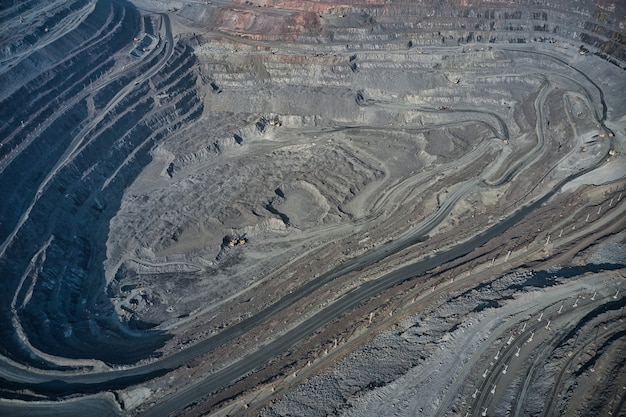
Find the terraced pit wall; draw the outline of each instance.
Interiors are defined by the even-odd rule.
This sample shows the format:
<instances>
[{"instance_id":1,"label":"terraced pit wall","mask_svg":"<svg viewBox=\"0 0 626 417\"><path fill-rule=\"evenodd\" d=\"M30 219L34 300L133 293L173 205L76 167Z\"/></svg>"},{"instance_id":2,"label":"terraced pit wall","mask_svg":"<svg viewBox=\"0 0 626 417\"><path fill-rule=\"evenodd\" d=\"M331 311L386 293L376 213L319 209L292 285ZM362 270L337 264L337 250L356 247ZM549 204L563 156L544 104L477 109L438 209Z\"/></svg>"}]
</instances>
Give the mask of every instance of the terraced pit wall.
<instances>
[{"instance_id":1,"label":"terraced pit wall","mask_svg":"<svg viewBox=\"0 0 626 417\"><path fill-rule=\"evenodd\" d=\"M3 243L0 271L6 290L0 295L2 347L5 354L21 361L42 364L46 360L30 353L15 327L21 327L34 347L62 357L89 357L116 363L132 362L147 356L165 341L165 334L140 332L151 324L131 320L129 328L120 324L106 294L103 267L109 221L118 211L123 192L150 160L152 146L203 114L202 94L199 90L198 61L189 45L178 43L170 57L162 39L155 53L117 74L116 65L128 56L135 35L154 32L153 25L128 3L115 0L52 2L48 14L37 13L43 2L3 2L0 13L2 20L15 22L17 16L27 16L1 44L0 95L0 193L5 201L0 207L0 237ZM384 43L391 48L416 49L422 46L462 46L486 48L491 44L579 42L620 67L626 58L621 16L625 16L623 2L493 2L479 7L457 1L355 2L340 7L330 2L318 3L313 13L305 3L266 1L263 8L243 14L237 9L224 8L216 14L203 13L204 4L191 4L176 12L214 30L252 40L288 40L312 51L319 42L356 49L365 43ZM213 90L232 87L259 75L252 71L238 72L217 63L206 66L215 78ZM359 55L347 65L332 63L338 69L324 80L338 85L369 63ZM282 71L286 85L295 62L272 62L274 75ZM151 79L134 85L135 79L167 58L167 64ZM273 7L284 7L293 13L282 21L265 17ZM116 345L130 337L134 341L121 355ZM185 163L180 157L172 166L173 173ZM344 102L354 101L354 95L346 88ZM367 104L369 90L357 104ZM303 58L301 68L311 68Z\"/></svg>"},{"instance_id":2,"label":"terraced pit wall","mask_svg":"<svg viewBox=\"0 0 626 417\"><path fill-rule=\"evenodd\" d=\"M163 333L134 330L150 328L150 324L135 322L122 326L106 295L103 265L109 220L118 210L123 192L150 160L150 150L168 135L198 118L204 110L200 94L196 87L197 75L196 61L191 48L182 43L176 45L168 58L168 45L162 40L154 54L137 63L131 62L122 74L112 71L126 61L135 36L143 28L139 13L130 3L114 0L100 0L94 3L74 2L58 6L57 13L44 22L47 32L36 27L22 39L25 44L38 45L58 21L62 23L66 11L77 13L92 6L82 22L74 29L19 60L9 59L21 46L17 43L6 46L8 63L0 75L0 137L0 193L4 201L0 208L0 239L3 244L0 262L3 290L0 296L0 348L4 354L16 360L44 367L57 367L23 344L59 357L97 359L112 363L134 362L150 354L168 338ZM168 61L152 81L133 82L164 59ZM26 10L18 4L7 8L5 18L14 13L36 12L40 2ZM155 96L166 93L167 99L155 104ZM127 347L120 352L120 343Z\"/></svg>"}]
</instances>

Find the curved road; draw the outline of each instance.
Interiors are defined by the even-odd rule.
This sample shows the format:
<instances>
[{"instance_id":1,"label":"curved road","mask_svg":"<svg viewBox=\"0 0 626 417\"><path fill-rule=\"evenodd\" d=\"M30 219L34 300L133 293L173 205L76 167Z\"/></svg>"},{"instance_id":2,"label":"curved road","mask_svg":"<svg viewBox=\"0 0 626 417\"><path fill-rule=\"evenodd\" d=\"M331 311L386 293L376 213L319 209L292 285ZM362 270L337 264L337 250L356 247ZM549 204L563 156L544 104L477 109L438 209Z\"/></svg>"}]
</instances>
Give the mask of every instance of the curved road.
<instances>
[{"instance_id":1,"label":"curved road","mask_svg":"<svg viewBox=\"0 0 626 417\"><path fill-rule=\"evenodd\" d=\"M423 274L427 271L466 254L504 232L551 198L569 181L595 168L594 167L564 179L550 192L531 204L522 208L504 220L469 240L448 250L393 271L376 280L367 282L343 296L294 328L253 353L209 376L185 390L174 395L144 412L140 416L163 416L181 409L202 398L232 384L254 370L262 367L277 355L288 350L300 341L331 322L341 315L378 294L398 284ZM319 280L311 282L283 299L277 303L282 306L286 301L290 304L318 287L318 281L328 282L337 272L344 273L361 269L370 263L365 260L359 259L321 276ZM209 342L230 330L242 334L237 328L247 322L262 323L258 318L263 317L277 305L274 305L245 321L226 330L205 342ZM418 242L393 242L398 251ZM389 248L386 257L393 252ZM244 326L247 330L251 323ZM275 310L272 315L279 311Z\"/></svg>"},{"instance_id":2,"label":"curved road","mask_svg":"<svg viewBox=\"0 0 626 417\"><path fill-rule=\"evenodd\" d=\"M39 186L33 200L30 204L23 212L18 222L13 230L3 242L0 246L0 257L4 256L6 248L10 245L21 228L28 218L33 208L54 176L88 145L84 141L87 135L105 118L107 114L125 98L135 87L138 84L145 81L156 74L166 63L172 54L173 50L173 39L169 17L167 14L161 14L165 24L166 39L165 46L166 51L162 60L148 71L135 79L133 83L127 85L118 92L109 102L96 117L90 120L88 124L78 133L68 148L46 176Z\"/></svg>"},{"instance_id":3,"label":"curved road","mask_svg":"<svg viewBox=\"0 0 626 417\"><path fill-rule=\"evenodd\" d=\"M142 382L163 374L240 336L297 302L322 286L347 273L361 270L393 254L419 243L447 216L462 193L455 198L451 198L415 232L405 238L394 241L348 261L310 282L253 316L226 329L217 335L157 362L129 369L73 375L36 373L7 363L0 370L0 377L11 384L31 389L36 392L57 395L97 392L124 387ZM341 315L374 296L404 281L415 278L436 267L468 253L504 232L551 198L568 182L598 167L594 166L562 180L553 190L534 202L520 209L502 221L467 241L447 250L394 271L376 280L367 282L351 291L297 326L251 354L207 377L185 390L173 395L144 412L142 416L162 416L180 409L235 382L250 372L263 366L276 356L292 347ZM27 217L29 212L50 179L73 155L86 135L100 120L95 118L83 131L42 183L35 199L25 212L15 230L0 247L0 253L12 239ZM167 52L163 61L135 81L142 82L154 75L166 62L173 50L173 41L168 15L162 15L166 26L166 44ZM110 103L104 113L118 102L134 86L128 85Z\"/></svg>"}]
</instances>

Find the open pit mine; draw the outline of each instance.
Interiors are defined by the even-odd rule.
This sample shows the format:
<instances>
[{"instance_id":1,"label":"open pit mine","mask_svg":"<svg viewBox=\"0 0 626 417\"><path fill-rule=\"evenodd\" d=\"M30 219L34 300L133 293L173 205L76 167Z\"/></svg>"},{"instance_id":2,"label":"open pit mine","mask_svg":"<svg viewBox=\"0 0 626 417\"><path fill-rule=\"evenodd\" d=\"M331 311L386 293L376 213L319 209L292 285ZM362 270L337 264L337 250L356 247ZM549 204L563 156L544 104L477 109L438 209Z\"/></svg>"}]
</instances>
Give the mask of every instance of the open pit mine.
<instances>
[{"instance_id":1,"label":"open pit mine","mask_svg":"<svg viewBox=\"0 0 626 417\"><path fill-rule=\"evenodd\" d=\"M0 416L182 416L340 416L369 417L392 416L626 416L626 1L615 0L0 0Z\"/></svg>"}]
</instances>

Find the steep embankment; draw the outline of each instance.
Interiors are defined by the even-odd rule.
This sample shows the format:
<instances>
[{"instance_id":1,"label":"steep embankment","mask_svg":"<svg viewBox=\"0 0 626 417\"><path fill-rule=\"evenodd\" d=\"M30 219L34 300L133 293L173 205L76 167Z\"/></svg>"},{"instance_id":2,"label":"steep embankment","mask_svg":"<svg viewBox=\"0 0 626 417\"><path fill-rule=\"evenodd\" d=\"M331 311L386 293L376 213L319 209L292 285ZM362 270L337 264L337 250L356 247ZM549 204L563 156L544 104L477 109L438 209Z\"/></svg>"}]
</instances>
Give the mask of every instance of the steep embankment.
<instances>
[{"instance_id":1,"label":"steep embankment","mask_svg":"<svg viewBox=\"0 0 626 417\"><path fill-rule=\"evenodd\" d=\"M67 32L57 31L58 39L48 43L25 30L22 38L3 45L4 59L11 62L0 77L0 112L2 145L0 149L0 194L4 197L0 209L0 270L4 290L0 298L2 314L0 328L2 353L21 361L43 363L50 357L39 352L71 358L93 358L112 363L134 362L146 356L162 343L166 336L155 332L145 333L146 323L131 323L131 328L120 324L106 294L103 265L109 220L118 210L123 191L151 159L150 152L154 145L180 126L198 118L203 108L196 86L197 73L190 47L160 39L155 48L137 59L130 56L133 39L141 31L153 31L149 19L142 20L137 10L127 3L107 0L83 6L59 7L50 11L53 20L63 22L71 17L83 19L80 23L66 26ZM22 15L37 14L38 3L30 3L28 10L20 9ZM29 54L17 47L25 42L32 44ZM17 27L23 18L14 16L12 21ZM153 82L147 75L160 70ZM48 22L44 33L51 31L52 23Z\"/></svg>"},{"instance_id":2,"label":"steep embankment","mask_svg":"<svg viewBox=\"0 0 626 417\"><path fill-rule=\"evenodd\" d=\"M446 47L462 45L516 44L573 42L582 44L582 53L591 52L619 66L626 60L626 39L623 33L626 3L618 1L550 1L546 0L522 1L495 0L487 2L456 0L425 0L418 2L411 0L357 0L338 2L332 0L314 1L294 1L274 0L246 1L240 0L208 7L200 3L191 3L176 11L180 16L217 31L258 41L295 41L301 45L307 43L313 45L336 43L356 50L372 42L383 42L412 47Z\"/></svg>"}]
</instances>

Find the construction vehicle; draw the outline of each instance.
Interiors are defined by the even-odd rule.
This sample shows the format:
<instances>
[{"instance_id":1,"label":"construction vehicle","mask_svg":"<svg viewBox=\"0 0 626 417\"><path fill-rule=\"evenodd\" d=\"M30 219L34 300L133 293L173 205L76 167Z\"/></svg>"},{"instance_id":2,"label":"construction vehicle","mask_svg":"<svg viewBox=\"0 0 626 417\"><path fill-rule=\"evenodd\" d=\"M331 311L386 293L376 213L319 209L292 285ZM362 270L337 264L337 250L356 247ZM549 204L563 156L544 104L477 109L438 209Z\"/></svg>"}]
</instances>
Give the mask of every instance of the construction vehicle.
<instances>
[{"instance_id":1,"label":"construction vehicle","mask_svg":"<svg viewBox=\"0 0 626 417\"><path fill-rule=\"evenodd\" d=\"M269 123L271 126L280 127L281 125L281 123L278 117L279 116L274 116L274 117L270 119Z\"/></svg>"}]
</instances>

